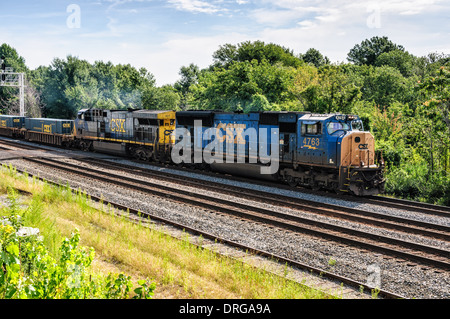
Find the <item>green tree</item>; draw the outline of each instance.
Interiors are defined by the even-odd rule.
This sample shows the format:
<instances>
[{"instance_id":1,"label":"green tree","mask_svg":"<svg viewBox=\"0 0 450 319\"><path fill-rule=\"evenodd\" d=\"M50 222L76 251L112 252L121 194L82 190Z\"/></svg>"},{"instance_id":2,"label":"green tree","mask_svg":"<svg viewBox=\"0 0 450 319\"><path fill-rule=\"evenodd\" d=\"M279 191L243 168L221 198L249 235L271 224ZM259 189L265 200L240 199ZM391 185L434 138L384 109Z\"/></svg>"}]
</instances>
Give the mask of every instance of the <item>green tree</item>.
<instances>
[{"instance_id":1,"label":"green tree","mask_svg":"<svg viewBox=\"0 0 450 319\"><path fill-rule=\"evenodd\" d=\"M381 37L376 36L369 39L367 39L356 45L350 50L346 58L351 62L358 65L375 65L377 58L383 53L384 53L396 50L404 51L404 47L396 44L391 41L385 36Z\"/></svg>"},{"instance_id":2,"label":"green tree","mask_svg":"<svg viewBox=\"0 0 450 319\"><path fill-rule=\"evenodd\" d=\"M180 105L181 109L186 109L188 105L189 99L190 101L192 95L190 90L191 86L198 83L198 78L200 74L200 68L192 62L189 66L185 66L181 67L180 72L181 79L176 82L174 88L180 93L181 97Z\"/></svg>"},{"instance_id":3,"label":"green tree","mask_svg":"<svg viewBox=\"0 0 450 319\"><path fill-rule=\"evenodd\" d=\"M422 82L418 84L417 88L422 94L424 102L417 110L418 114L427 120L428 134L423 136L429 136L430 156L430 165L433 171L437 164L446 173L450 172L450 67L446 67L442 66L438 71L428 77ZM436 159L440 165L435 163Z\"/></svg>"},{"instance_id":4,"label":"green tree","mask_svg":"<svg viewBox=\"0 0 450 319\"><path fill-rule=\"evenodd\" d=\"M5 58L5 65L8 67L12 67L15 73L16 72L29 72L29 70L26 65L25 63L25 59L21 56L18 53L16 49L5 43L3 43L0 47L0 56L4 56Z\"/></svg>"},{"instance_id":5,"label":"green tree","mask_svg":"<svg viewBox=\"0 0 450 319\"><path fill-rule=\"evenodd\" d=\"M0 57L4 57L5 66L13 68L13 72L25 72L27 77L30 71L26 66L24 58L18 54L17 50L4 42L0 47ZM0 89L0 113L10 113L11 110L18 110L19 99L18 88L6 87L1 86Z\"/></svg>"},{"instance_id":6,"label":"green tree","mask_svg":"<svg viewBox=\"0 0 450 319\"><path fill-rule=\"evenodd\" d=\"M277 63L281 63L285 66L297 67L303 65L302 60L295 56L292 50L273 43L266 44L262 41L246 41L236 45L226 44L220 47L217 51L213 53L213 58L214 62L213 66L218 67L229 67L232 62L240 62L256 60L260 63L264 60L273 65Z\"/></svg>"},{"instance_id":7,"label":"green tree","mask_svg":"<svg viewBox=\"0 0 450 319\"><path fill-rule=\"evenodd\" d=\"M44 112L47 117L66 118L74 118L78 110L84 108L95 108L118 109L132 108L137 109L143 108L143 93L148 91L155 86L154 76L144 68L138 70L129 64L114 65L110 62L96 62L92 64L77 57L68 56L66 60L55 58L49 68L41 68L39 72L35 72L36 82L45 105Z\"/></svg>"},{"instance_id":8,"label":"green tree","mask_svg":"<svg viewBox=\"0 0 450 319\"><path fill-rule=\"evenodd\" d=\"M326 64L330 64L330 59L329 61L328 57L324 56L317 50L313 48L311 48L307 50L305 54L301 55L301 58L304 62L312 64L318 68Z\"/></svg>"},{"instance_id":9,"label":"green tree","mask_svg":"<svg viewBox=\"0 0 450 319\"><path fill-rule=\"evenodd\" d=\"M412 75L414 70L413 66L415 62L415 57L405 51L399 50L392 50L394 51L384 52L378 56L375 62L375 66L389 66L398 69L403 76L407 77Z\"/></svg>"},{"instance_id":10,"label":"green tree","mask_svg":"<svg viewBox=\"0 0 450 319\"><path fill-rule=\"evenodd\" d=\"M266 111L271 110L271 106L267 99L264 95L260 94L256 94L251 97L251 98L250 102L245 105L244 109L244 113L255 112Z\"/></svg>"},{"instance_id":11,"label":"green tree","mask_svg":"<svg viewBox=\"0 0 450 319\"><path fill-rule=\"evenodd\" d=\"M259 62L255 60L250 61L234 62L227 68L216 68L206 71L200 73L198 84L193 86L192 90L194 98L193 102L196 108L200 108L229 110L244 110L252 107L257 104L265 109L269 108L266 101L272 105L286 102L293 98L290 88L293 78L293 69L284 66L280 64L274 65L269 64L266 60Z\"/></svg>"},{"instance_id":12,"label":"green tree","mask_svg":"<svg viewBox=\"0 0 450 319\"><path fill-rule=\"evenodd\" d=\"M364 70L364 76L361 89L362 95L362 99L373 102L381 107L389 107L393 102L409 103L413 98L412 80L405 79L398 69L388 66L382 66L380 67L371 67Z\"/></svg>"},{"instance_id":13,"label":"green tree","mask_svg":"<svg viewBox=\"0 0 450 319\"><path fill-rule=\"evenodd\" d=\"M318 113L329 113L333 112L350 113L361 95L359 88L354 84L348 74L344 73L343 70L340 66L330 65L326 65L318 69L318 76L316 84L308 86L302 94L302 97L305 101L305 110Z\"/></svg>"},{"instance_id":14,"label":"green tree","mask_svg":"<svg viewBox=\"0 0 450 319\"><path fill-rule=\"evenodd\" d=\"M42 96L45 106L44 113L47 117L66 118L74 118L78 109L85 108L94 107L98 92L95 78L91 78L92 68L88 61L81 60L76 57L68 56L66 60L55 58L44 76L44 84L42 90Z\"/></svg>"},{"instance_id":15,"label":"green tree","mask_svg":"<svg viewBox=\"0 0 450 319\"><path fill-rule=\"evenodd\" d=\"M450 67L446 67L442 66L436 73L426 79L423 83L419 83L419 88L426 94L424 95L429 99L423 104L430 109L434 109L438 113L440 117L446 124L449 131L450 131Z\"/></svg>"},{"instance_id":16,"label":"green tree","mask_svg":"<svg viewBox=\"0 0 450 319\"><path fill-rule=\"evenodd\" d=\"M238 61L237 52L237 47L236 45L228 44L229 43L219 46L219 49L214 52L213 55L213 62L214 60L213 66L221 67L225 67L229 65L234 61L234 62Z\"/></svg>"},{"instance_id":17,"label":"green tree","mask_svg":"<svg viewBox=\"0 0 450 319\"><path fill-rule=\"evenodd\" d=\"M158 110L174 110L178 109L181 100L180 95L174 87L170 85L165 85L161 87L150 87L146 88L143 92L142 99L142 104L145 109Z\"/></svg>"}]
</instances>

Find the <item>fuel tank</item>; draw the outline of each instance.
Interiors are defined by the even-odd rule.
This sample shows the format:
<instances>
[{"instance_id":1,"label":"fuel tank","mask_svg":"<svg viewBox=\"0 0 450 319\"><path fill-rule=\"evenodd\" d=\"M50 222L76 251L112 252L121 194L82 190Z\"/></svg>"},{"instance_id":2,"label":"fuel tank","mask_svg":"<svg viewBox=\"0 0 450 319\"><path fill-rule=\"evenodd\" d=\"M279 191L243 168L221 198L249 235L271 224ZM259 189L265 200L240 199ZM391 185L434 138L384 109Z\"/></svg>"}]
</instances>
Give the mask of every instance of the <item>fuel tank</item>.
<instances>
[{"instance_id":1,"label":"fuel tank","mask_svg":"<svg viewBox=\"0 0 450 319\"><path fill-rule=\"evenodd\" d=\"M236 175L246 177L256 178L261 180L265 180L274 181L278 180L278 173L274 174L261 174L261 165L245 163L213 163L210 165L212 170L223 173L232 175Z\"/></svg>"}]
</instances>

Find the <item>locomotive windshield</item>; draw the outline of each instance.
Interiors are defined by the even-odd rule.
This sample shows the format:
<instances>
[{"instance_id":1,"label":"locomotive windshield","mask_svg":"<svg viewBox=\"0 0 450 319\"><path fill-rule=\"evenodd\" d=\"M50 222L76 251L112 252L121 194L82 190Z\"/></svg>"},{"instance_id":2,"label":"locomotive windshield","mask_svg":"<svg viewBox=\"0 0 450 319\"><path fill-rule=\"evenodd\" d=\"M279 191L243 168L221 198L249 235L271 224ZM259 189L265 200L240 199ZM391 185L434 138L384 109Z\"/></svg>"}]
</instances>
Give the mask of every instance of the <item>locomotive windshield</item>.
<instances>
[{"instance_id":1,"label":"locomotive windshield","mask_svg":"<svg viewBox=\"0 0 450 319\"><path fill-rule=\"evenodd\" d=\"M329 122L327 125L327 130L329 135L339 131L341 132L350 131L364 131L362 121L360 120L355 120L350 122L340 122L342 121L336 122Z\"/></svg>"},{"instance_id":2,"label":"locomotive windshield","mask_svg":"<svg viewBox=\"0 0 450 319\"><path fill-rule=\"evenodd\" d=\"M344 122L329 122L327 125L327 130L329 135L330 135L338 131L346 131L350 130L350 126L348 123Z\"/></svg>"},{"instance_id":3,"label":"locomotive windshield","mask_svg":"<svg viewBox=\"0 0 450 319\"><path fill-rule=\"evenodd\" d=\"M363 124L361 120L356 120L351 122L353 132L354 131L364 131L363 126Z\"/></svg>"}]
</instances>

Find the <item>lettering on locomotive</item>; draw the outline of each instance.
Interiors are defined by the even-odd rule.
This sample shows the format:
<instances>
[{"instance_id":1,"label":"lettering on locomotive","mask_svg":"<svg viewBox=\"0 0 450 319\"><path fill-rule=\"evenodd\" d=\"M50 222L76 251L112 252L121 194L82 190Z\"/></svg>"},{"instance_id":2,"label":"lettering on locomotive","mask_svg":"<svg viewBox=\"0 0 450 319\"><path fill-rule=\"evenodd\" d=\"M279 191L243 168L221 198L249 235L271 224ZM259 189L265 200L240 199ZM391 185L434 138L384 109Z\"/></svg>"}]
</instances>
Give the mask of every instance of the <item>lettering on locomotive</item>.
<instances>
[{"instance_id":1,"label":"lettering on locomotive","mask_svg":"<svg viewBox=\"0 0 450 319\"><path fill-rule=\"evenodd\" d=\"M369 149L368 148L368 144L359 144L358 148L361 150Z\"/></svg>"},{"instance_id":2,"label":"lettering on locomotive","mask_svg":"<svg viewBox=\"0 0 450 319\"><path fill-rule=\"evenodd\" d=\"M217 126L217 136L221 136L220 131L221 129L225 130L226 134L222 136L222 140L219 142L225 142L229 143L240 144L245 144L245 138L242 137L242 133L246 128L246 124L226 123L219 123Z\"/></svg>"},{"instance_id":3,"label":"lettering on locomotive","mask_svg":"<svg viewBox=\"0 0 450 319\"><path fill-rule=\"evenodd\" d=\"M124 133L126 132L124 127L125 121L125 119L112 119L111 122L110 127L111 125L111 132L119 132Z\"/></svg>"},{"instance_id":4,"label":"lettering on locomotive","mask_svg":"<svg viewBox=\"0 0 450 319\"><path fill-rule=\"evenodd\" d=\"M307 137L303 139L303 143L302 148L306 148L315 150L319 148L318 147L320 143L320 139L318 138L313 138Z\"/></svg>"}]
</instances>

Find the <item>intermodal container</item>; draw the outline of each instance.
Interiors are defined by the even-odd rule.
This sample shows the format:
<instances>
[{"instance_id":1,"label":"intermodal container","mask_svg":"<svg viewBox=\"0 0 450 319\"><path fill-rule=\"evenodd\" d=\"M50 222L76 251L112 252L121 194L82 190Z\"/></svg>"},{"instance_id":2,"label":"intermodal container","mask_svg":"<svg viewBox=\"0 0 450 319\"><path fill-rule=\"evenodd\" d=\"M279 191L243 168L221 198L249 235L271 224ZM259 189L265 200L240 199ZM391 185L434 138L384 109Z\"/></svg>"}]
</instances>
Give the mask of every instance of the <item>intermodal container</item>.
<instances>
[{"instance_id":1,"label":"intermodal container","mask_svg":"<svg viewBox=\"0 0 450 319\"><path fill-rule=\"evenodd\" d=\"M59 119L39 118L25 118L25 128L30 131L45 133L50 134L56 134L69 135L73 133L73 129L74 121L72 120Z\"/></svg>"},{"instance_id":2,"label":"intermodal container","mask_svg":"<svg viewBox=\"0 0 450 319\"><path fill-rule=\"evenodd\" d=\"M23 125L25 121L25 117L21 116L9 115L0 115L0 127L11 128L22 128Z\"/></svg>"}]
</instances>

